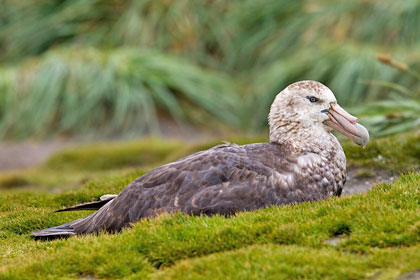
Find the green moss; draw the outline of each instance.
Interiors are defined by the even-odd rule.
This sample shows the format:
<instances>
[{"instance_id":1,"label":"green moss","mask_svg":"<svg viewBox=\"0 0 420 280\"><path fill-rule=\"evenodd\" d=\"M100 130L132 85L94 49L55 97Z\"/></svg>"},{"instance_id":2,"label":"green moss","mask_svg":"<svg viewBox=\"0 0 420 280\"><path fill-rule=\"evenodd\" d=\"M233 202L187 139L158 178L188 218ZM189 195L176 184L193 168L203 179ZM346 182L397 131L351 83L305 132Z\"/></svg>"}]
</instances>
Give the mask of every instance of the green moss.
<instances>
[{"instance_id":1,"label":"green moss","mask_svg":"<svg viewBox=\"0 0 420 280\"><path fill-rule=\"evenodd\" d=\"M99 143L88 145L80 146L59 152L51 157L46 164L44 168L66 170L70 169L83 170L105 170L136 166L150 166L161 162L171 153L176 150L182 149L182 143L175 141L170 141L154 139L148 139L144 140L121 143Z\"/></svg>"},{"instance_id":2,"label":"green moss","mask_svg":"<svg viewBox=\"0 0 420 280\"><path fill-rule=\"evenodd\" d=\"M362 167L372 169L379 169L393 173L401 173L420 169L420 134L402 134L384 138L372 139L367 146L363 149L347 141L342 141L349 166L358 167Z\"/></svg>"},{"instance_id":3,"label":"green moss","mask_svg":"<svg viewBox=\"0 0 420 280\"><path fill-rule=\"evenodd\" d=\"M254 245L237 250L214 254L205 257L182 261L169 269L156 273L151 279L222 279L227 277L230 279L361 279L374 274L368 270L369 265L366 259L358 255L354 255L327 248L317 249L295 246L283 246L272 244L267 245Z\"/></svg>"},{"instance_id":4,"label":"green moss","mask_svg":"<svg viewBox=\"0 0 420 280\"><path fill-rule=\"evenodd\" d=\"M119 148L113 146L102 162L95 160L102 153L107 153L108 145L84 147L80 150L66 151L55 156L44 166L23 172L10 172L0 175L0 185L4 181L0 197L0 279L32 279L61 278L72 279L86 277L119 279L123 278L142 279L146 277L157 279L185 278L196 279L221 278L244 279L266 278L355 279L374 277L378 279L391 279L417 270L420 266L420 229L419 194L420 173L412 173L402 176L395 183L376 185L369 193L342 198L332 198L325 201L269 208L250 212L239 213L234 217L193 217L180 214L164 215L154 219L140 221L132 228L115 235L103 234L78 237L50 242L36 242L29 237L31 231L64 223L87 215L91 212L52 213L55 209L97 199L104 193L118 193L129 183L153 167L189 154L221 143L220 141L180 146L174 142L171 150L159 147L166 142L151 144L150 139L144 142L130 143ZM373 141L364 149L345 142L344 146L350 165L360 168L361 175L381 167L386 171L402 172L418 167L417 151L420 139L412 134ZM151 148L137 161L128 161L129 151L143 153L139 146ZM41 190L43 185L53 186L56 193L35 192L27 186ZM264 139L229 139L235 143L263 142ZM334 245L324 242L340 235L340 242ZM7 186L18 186L20 180L26 183L18 189L3 189ZM104 164L115 157L120 157L115 164ZM69 162L65 162L65 154L71 155ZM80 170L85 163L87 171ZM377 160L380 154L385 161Z\"/></svg>"},{"instance_id":5,"label":"green moss","mask_svg":"<svg viewBox=\"0 0 420 280\"><path fill-rule=\"evenodd\" d=\"M268 277L300 278L304 276L311 279L358 279L378 275L384 279L415 270L420 264L419 189L420 173L407 174L392 184L377 185L370 193L342 198L332 198L324 201L264 209L240 213L230 218L218 216L210 217L194 217L181 214L163 215L158 218L140 221L131 229L126 229L120 234L104 234L84 236L50 242L33 241L29 236L30 231L67 222L88 213L51 213L51 211L64 204L70 205L74 203L89 200L102 193L117 191L139 174L134 173L109 181L91 183L76 191L59 194L35 194L25 191L6 193L0 199L0 249L8 252L1 256L3 265L0 271L0 279L42 279L46 277L57 278L62 277L71 279L86 276L101 278L142 278L147 276L159 278L232 278L236 279ZM323 242L337 235L346 236L338 245L332 246Z\"/></svg>"},{"instance_id":6,"label":"green moss","mask_svg":"<svg viewBox=\"0 0 420 280\"><path fill-rule=\"evenodd\" d=\"M236 250L213 254L208 256L180 261L174 266L152 275L152 279L270 279L395 279L401 275L407 275L418 270L420 263L419 255L420 246L388 250L376 250L369 254L355 254L330 248L315 249L293 245L283 246L269 244L267 245L254 245Z\"/></svg>"}]
</instances>

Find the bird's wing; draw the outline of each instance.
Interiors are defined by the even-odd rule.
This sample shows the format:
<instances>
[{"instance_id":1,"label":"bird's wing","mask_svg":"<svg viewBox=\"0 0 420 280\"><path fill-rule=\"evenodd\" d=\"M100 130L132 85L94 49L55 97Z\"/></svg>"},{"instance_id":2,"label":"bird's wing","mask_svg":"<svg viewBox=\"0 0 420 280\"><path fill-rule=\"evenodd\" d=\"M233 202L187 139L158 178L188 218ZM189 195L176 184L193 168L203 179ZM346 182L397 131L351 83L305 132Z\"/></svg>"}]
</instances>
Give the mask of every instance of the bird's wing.
<instances>
[{"instance_id":1,"label":"bird's wing","mask_svg":"<svg viewBox=\"0 0 420 280\"><path fill-rule=\"evenodd\" d=\"M250 210L264 207L275 204L282 204L319 199L326 195L317 187L323 184L322 180L330 182L335 178L324 179L324 173L318 177L308 179L299 164L308 169L307 160L299 162L299 158L288 156L286 152L277 145L266 143L241 146L231 145L221 145L206 151L200 152L158 168L135 180L122 191L119 196L104 206L97 212L79 221L72 225L77 233L87 233L102 230L112 231L120 229L142 218L154 216L160 213L179 211L192 214L212 214L217 213L227 215L243 210ZM312 194L308 196L304 192L311 189Z\"/></svg>"},{"instance_id":2,"label":"bird's wing","mask_svg":"<svg viewBox=\"0 0 420 280\"><path fill-rule=\"evenodd\" d=\"M87 210L97 210L99 209L113 199L119 195L111 194L107 194L101 196L99 201L95 201L83 203L68 207L54 211L55 212L78 211Z\"/></svg>"}]
</instances>

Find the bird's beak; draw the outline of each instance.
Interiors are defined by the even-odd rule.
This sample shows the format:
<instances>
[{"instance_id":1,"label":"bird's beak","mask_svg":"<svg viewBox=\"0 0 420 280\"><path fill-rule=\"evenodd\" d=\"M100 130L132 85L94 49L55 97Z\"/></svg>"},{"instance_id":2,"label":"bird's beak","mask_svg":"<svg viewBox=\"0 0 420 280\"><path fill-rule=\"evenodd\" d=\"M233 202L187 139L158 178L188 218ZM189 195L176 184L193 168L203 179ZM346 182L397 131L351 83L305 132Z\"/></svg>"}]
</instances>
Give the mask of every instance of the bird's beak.
<instances>
[{"instance_id":1,"label":"bird's beak","mask_svg":"<svg viewBox=\"0 0 420 280\"><path fill-rule=\"evenodd\" d=\"M330 108L328 112L329 119L323 123L349 138L351 140L357 145L366 146L369 140L369 133L365 127L357 123L358 119L347 112L341 107L337 103L332 103Z\"/></svg>"}]
</instances>

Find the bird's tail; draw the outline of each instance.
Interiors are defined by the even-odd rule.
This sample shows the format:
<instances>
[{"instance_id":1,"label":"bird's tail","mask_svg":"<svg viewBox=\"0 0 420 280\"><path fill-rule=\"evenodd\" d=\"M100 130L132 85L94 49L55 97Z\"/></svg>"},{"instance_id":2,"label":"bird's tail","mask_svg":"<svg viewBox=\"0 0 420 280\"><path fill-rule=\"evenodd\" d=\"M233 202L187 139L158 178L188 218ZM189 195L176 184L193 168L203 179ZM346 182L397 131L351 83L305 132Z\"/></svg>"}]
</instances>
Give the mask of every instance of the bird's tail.
<instances>
[{"instance_id":1,"label":"bird's tail","mask_svg":"<svg viewBox=\"0 0 420 280\"><path fill-rule=\"evenodd\" d=\"M71 225L77 221L81 220L80 219L69 223L58 226L40 230L36 231L34 231L30 234L36 239L34 240L50 240L58 238L66 238L76 234L74 230Z\"/></svg>"},{"instance_id":2,"label":"bird's tail","mask_svg":"<svg viewBox=\"0 0 420 280\"><path fill-rule=\"evenodd\" d=\"M37 240L50 240L60 238L66 238L79 233L84 232L88 232L88 228L84 226L87 223L87 227L91 225L86 222L90 221L89 219L92 215L73 221L69 223L58 226L40 230L32 232L31 235ZM73 206L55 211L56 212L71 211L88 210L98 210L116 197L118 195L105 195L100 197L100 201L89 202Z\"/></svg>"}]
</instances>

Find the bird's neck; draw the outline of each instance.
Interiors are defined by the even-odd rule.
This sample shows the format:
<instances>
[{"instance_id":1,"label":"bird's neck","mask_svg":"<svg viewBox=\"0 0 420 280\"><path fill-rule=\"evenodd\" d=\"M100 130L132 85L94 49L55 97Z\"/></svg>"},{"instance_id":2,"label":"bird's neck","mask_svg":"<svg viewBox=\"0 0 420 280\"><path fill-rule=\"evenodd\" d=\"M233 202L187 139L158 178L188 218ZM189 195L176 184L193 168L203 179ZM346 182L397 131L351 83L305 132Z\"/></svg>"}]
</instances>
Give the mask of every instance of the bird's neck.
<instances>
[{"instance_id":1,"label":"bird's neck","mask_svg":"<svg viewBox=\"0 0 420 280\"><path fill-rule=\"evenodd\" d=\"M341 149L341 146L335 136L321 127L312 126L305 127L297 123L288 122L290 123L281 125L270 130L270 142L282 145L288 146L292 153L298 154L308 152L320 153L322 151L327 151L333 149Z\"/></svg>"}]
</instances>

